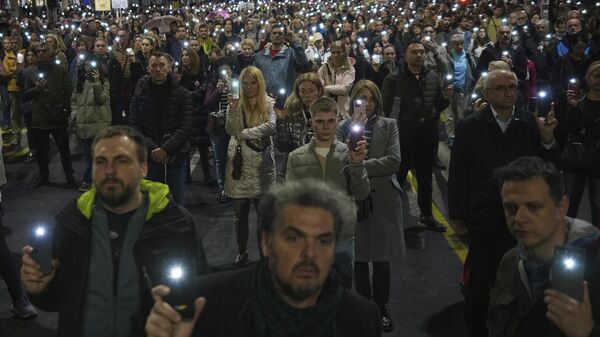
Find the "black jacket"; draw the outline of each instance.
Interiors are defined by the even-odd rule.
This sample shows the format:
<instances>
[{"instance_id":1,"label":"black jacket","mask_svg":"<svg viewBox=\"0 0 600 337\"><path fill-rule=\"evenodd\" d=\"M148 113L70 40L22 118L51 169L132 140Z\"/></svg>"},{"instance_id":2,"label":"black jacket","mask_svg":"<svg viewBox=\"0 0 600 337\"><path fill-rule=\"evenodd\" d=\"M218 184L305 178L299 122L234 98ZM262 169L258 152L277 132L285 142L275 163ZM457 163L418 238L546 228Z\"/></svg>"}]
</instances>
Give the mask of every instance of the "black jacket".
<instances>
[{"instance_id":1,"label":"black jacket","mask_svg":"<svg viewBox=\"0 0 600 337\"><path fill-rule=\"evenodd\" d=\"M44 292L38 296L29 295L32 302L43 311L58 311L59 317L57 337L77 337L81 335L88 280L88 270L90 265L91 227L91 210L95 198L90 194L94 189L84 194L77 200L73 200L57 215L54 236L53 256L61 262L55 277ZM208 269L201 242L192 217L186 210L169 200L167 205L162 208L153 206L166 198L167 189L163 187L163 191L157 198L153 188L149 188L148 196L150 200L149 210L159 211L143 224L142 232L134 248L134 258L139 269L146 264L140 259L148 253L139 248L145 243L172 239L179 243L176 248L184 248L194 252L198 258L198 274L206 273ZM134 332L131 336L143 336L143 326L153 303L149 287L140 269L141 308L135 317ZM163 185L143 180L142 189L146 186L158 186ZM91 277L102 277L102 275L91 275ZM81 199L89 199L82 203Z\"/></svg>"},{"instance_id":2,"label":"black jacket","mask_svg":"<svg viewBox=\"0 0 600 337\"><path fill-rule=\"evenodd\" d=\"M193 102L192 132L190 140L190 144L195 147L202 146L206 146L210 145L210 140L206 130L208 115L208 111L204 105L204 100L206 95L207 85L206 77L202 71L200 71L195 75L185 72L182 73L179 83L182 87L189 91Z\"/></svg>"},{"instance_id":3,"label":"black jacket","mask_svg":"<svg viewBox=\"0 0 600 337\"><path fill-rule=\"evenodd\" d=\"M397 71L390 74L384 79L381 92L383 99L383 111L386 117L396 118L401 138L409 131L414 130L419 123L426 122L431 122L431 124L439 118L439 114L448 106L449 101L444 99L441 92L440 76L434 71L423 67L416 88L413 80L411 79L415 76L409 73L406 63L398 65ZM391 116L394 102L396 96L401 98L401 107L398 116Z\"/></svg>"},{"instance_id":4,"label":"black jacket","mask_svg":"<svg viewBox=\"0 0 600 337\"><path fill-rule=\"evenodd\" d=\"M507 50L512 61L512 70L517 76L520 81L524 81L527 76L527 57L524 49L520 46L514 49L511 45ZM497 41L496 45L490 45L483 50L478 60L476 68L476 80L481 76L482 72L487 72L489 63L495 60L500 60L502 57L502 51Z\"/></svg>"},{"instance_id":5,"label":"black jacket","mask_svg":"<svg viewBox=\"0 0 600 337\"><path fill-rule=\"evenodd\" d=\"M527 156L540 156L550 159L556 159L556 146L549 151L543 148L535 120L531 113L519 108L515 108L515 118L509 125L504 134L500 128L489 107L460 121L456 129L456 138L451 154L448 188L449 213L452 220L466 220L471 228L486 231L505 231L506 227L498 183L493 174L494 170L507 164L520 157Z\"/></svg>"},{"instance_id":6,"label":"black jacket","mask_svg":"<svg viewBox=\"0 0 600 337\"><path fill-rule=\"evenodd\" d=\"M175 157L173 164L181 164L185 158L189 145L189 141L192 131L192 123L193 107L191 95L186 89L178 85L174 76L169 73L166 84L165 92L154 98L150 92L151 80L149 76L144 77L138 81L131 102L130 116L131 124L143 133L146 138L150 151L160 147L166 151L170 157Z\"/></svg>"},{"instance_id":7,"label":"black jacket","mask_svg":"<svg viewBox=\"0 0 600 337\"><path fill-rule=\"evenodd\" d=\"M202 313L197 322L193 336L210 337L255 337L253 322L254 316L249 307L249 300L254 291L254 281L257 263L243 269L219 273L200 278L197 284L197 295L206 297L206 304ZM337 336L342 337L370 337L381 336L380 315L374 303L367 300L353 292L344 289L339 311L336 318Z\"/></svg>"}]
</instances>

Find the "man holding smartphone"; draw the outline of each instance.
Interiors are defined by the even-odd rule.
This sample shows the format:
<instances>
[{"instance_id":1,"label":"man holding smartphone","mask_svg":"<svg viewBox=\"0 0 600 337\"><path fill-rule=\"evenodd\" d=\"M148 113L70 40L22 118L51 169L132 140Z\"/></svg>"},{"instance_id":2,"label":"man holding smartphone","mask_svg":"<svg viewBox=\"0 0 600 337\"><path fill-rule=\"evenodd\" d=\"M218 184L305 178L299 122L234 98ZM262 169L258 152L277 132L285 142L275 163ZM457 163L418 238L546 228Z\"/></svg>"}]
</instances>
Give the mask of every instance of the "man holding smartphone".
<instances>
[{"instance_id":1,"label":"man holding smartphone","mask_svg":"<svg viewBox=\"0 0 600 337\"><path fill-rule=\"evenodd\" d=\"M491 290L488 324L491 336L560 336L577 337L600 336L600 261L600 255L596 244L600 235L599 230L585 221L566 217L569 201L565 194L562 176L553 164L544 161L538 157L522 157L497 170L496 175L501 185L502 204L508 228L519 245L505 254L498 269L495 287ZM578 293L583 295L576 299L565 293Z\"/></svg>"},{"instance_id":2,"label":"man holding smartphone","mask_svg":"<svg viewBox=\"0 0 600 337\"><path fill-rule=\"evenodd\" d=\"M47 261L36 261L34 257L36 247L27 246L23 248L21 279L33 303L45 311L59 311L58 336L65 337L111 336L115 337L142 336L143 318L148 315L150 302L148 285L142 276L155 275L153 264L159 261L148 261L158 243L168 243L168 253L176 258L195 259L198 273L202 273L207 269L201 240L196 234L196 224L188 212L173 202L166 185L143 179L148 171L147 158L148 154L145 138L138 132L128 126L112 126L99 132L93 143L93 188L65 207L56 218L56 225L53 231L52 269L48 274L41 271L41 265Z\"/></svg>"}]
</instances>

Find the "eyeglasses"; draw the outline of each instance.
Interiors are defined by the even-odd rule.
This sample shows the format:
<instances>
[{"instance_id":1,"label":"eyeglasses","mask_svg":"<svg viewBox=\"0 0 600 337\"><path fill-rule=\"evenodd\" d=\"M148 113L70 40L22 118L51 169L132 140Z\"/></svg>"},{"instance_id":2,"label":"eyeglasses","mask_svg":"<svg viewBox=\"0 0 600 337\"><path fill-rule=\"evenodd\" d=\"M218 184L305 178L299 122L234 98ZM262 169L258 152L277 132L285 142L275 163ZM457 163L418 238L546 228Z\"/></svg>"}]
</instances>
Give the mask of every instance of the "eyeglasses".
<instances>
[{"instance_id":1,"label":"eyeglasses","mask_svg":"<svg viewBox=\"0 0 600 337\"><path fill-rule=\"evenodd\" d=\"M504 86L498 86L488 89L490 90L498 92L511 93L515 92L517 90L517 86L513 84L514 85Z\"/></svg>"}]
</instances>

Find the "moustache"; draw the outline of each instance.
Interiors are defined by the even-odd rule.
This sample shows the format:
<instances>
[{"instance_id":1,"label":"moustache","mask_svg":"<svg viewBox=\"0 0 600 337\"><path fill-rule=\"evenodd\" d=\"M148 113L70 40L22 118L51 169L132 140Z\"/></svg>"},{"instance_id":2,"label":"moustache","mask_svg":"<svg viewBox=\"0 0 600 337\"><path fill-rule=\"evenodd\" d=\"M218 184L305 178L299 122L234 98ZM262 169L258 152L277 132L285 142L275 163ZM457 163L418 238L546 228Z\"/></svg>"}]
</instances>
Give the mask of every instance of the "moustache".
<instances>
[{"instance_id":1,"label":"moustache","mask_svg":"<svg viewBox=\"0 0 600 337\"><path fill-rule=\"evenodd\" d=\"M308 269L316 273L316 274L320 274L320 270L318 266L316 265L311 261L304 261L294 266L294 270L301 269Z\"/></svg>"},{"instance_id":2,"label":"moustache","mask_svg":"<svg viewBox=\"0 0 600 337\"><path fill-rule=\"evenodd\" d=\"M116 178L110 177L102 180L101 185L104 185L110 183L116 183L122 186L123 186L123 182Z\"/></svg>"}]
</instances>

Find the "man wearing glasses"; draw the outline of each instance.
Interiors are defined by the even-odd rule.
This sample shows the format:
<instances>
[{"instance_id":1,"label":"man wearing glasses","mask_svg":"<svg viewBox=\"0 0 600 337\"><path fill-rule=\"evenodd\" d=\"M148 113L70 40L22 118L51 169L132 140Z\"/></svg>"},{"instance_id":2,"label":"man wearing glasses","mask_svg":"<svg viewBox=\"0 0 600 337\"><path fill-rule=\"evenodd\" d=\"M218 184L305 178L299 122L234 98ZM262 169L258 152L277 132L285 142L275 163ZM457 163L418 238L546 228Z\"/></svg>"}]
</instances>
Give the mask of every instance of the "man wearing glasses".
<instances>
[{"instance_id":1,"label":"man wearing glasses","mask_svg":"<svg viewBox=\"0 0 600 337\"><path fill-rule=\"evenodd\" d=\"M457 125L455 142L451 154L448 197L450 217L456 227L468 228L469 244L470 278L466 287L465 300L465 319L469 336L486 336L486 320L490 289L495 280L497 268L504 253L514 246L516 242L506 228L498 182L494 179L493 171L520 157L527 156L540 156L549 158L555 155L555 142L553 132L557 125L554 112L550 111L546 117L535 117L529 112L515 106L517 98L518 82L516 74L505 70L496 70L489 73L484 82L484 96L489 105L479 112L465 118Z\"/></svg>"}]
</instances>

